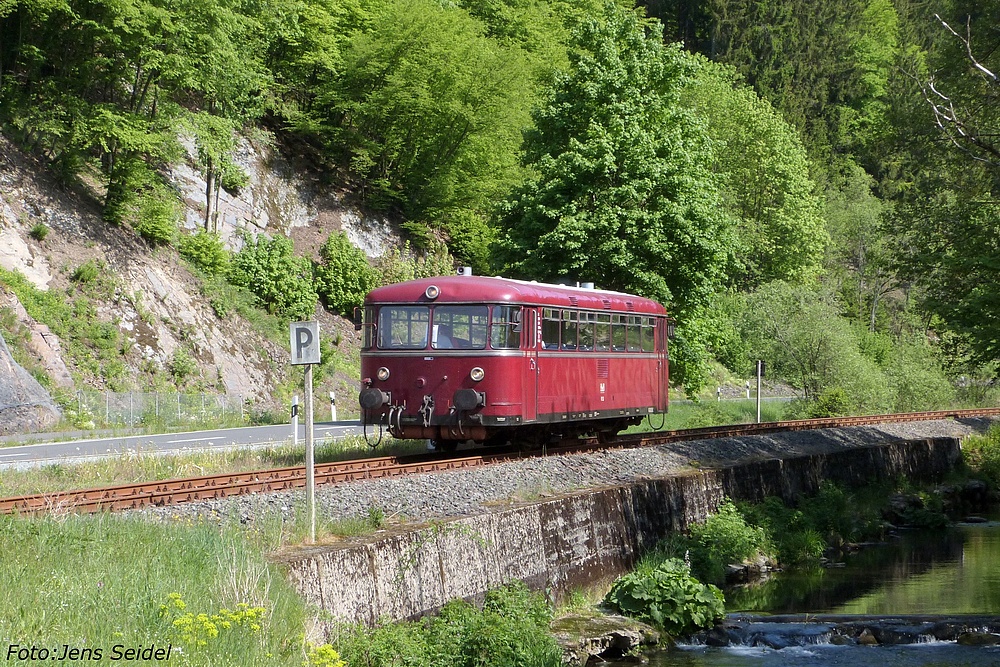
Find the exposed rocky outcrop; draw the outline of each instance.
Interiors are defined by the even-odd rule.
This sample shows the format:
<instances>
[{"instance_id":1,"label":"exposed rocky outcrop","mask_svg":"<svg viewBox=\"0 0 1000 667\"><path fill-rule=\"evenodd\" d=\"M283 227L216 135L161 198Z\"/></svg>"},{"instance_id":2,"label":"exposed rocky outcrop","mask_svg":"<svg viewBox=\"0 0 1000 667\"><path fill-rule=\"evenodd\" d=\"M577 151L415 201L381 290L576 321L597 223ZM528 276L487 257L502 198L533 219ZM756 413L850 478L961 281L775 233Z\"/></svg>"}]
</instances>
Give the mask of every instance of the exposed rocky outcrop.
<instances>
[{"instance_id":1,"label":"exposed rocky outcrop","mask_svg":"<svg viewBox=\"0 0 1000 667\"><path fill-rule=\"evenodd\" d=\"M174 251L152 248L127 227L109 225L100 218L100 185L91 183L61 184L48 177L46 165L22 152L0 136L0 267L21 274L38 290L76 295L80 287L71 278L76 268L95 261L112 287L102 296L88 295L101 321L114 324L122 335L119 344L125 379L109 383L88 373L67 351L78 349L32 317L11 292L0 287L0 308L8 308L31 335L28 342L17 341L19 349L34 359L59 389L140 390L177 380L171 366L177 354L196 365L194 372L185 372L178 390L218 392L251 398L257 407L275 409L289 372L287 342L269 340L224 303L214 302ZM344 203L342 195L290 163L265 140L242 140L235 158L249 178L239 193L220 192L218 230L233 250L240 245L240 231L291 236L299 253L316 258L319 246L333 230L343 229L355 244L374 257L399 241L387 219L363 214ZM204 226L206 183L195 163L192 145L186 162L176 165L170 174L186 205L184 226L189 230ZM337 351L352 359L360 342L350 323L316 309L326 336L338 342ZM357 379L351 372L338 370L318 389L346 396L354 391ZM48 234L31 233L42 225Z\"/></svg>"},{"instance_id":2,"label":"exposed rocky outcrop","mask_svg":"<svg viewBox=\"0 0 1000 667\"><path fill-rule=\"evenodd\" d=\"M0 334L0 434L9 434L33 432L45 429L58 421L60 414L57 406L44 388L13 359L5 341Z\"/></svg>"},{"instance_id":3,"label":"exposed rocky outcrop","mask_svg":"<svg viewBox=\"0 0 1000 667\"><path fill-rule=\"evenodd\" d=\"M550 628L563 650L563 664L572 667L584 667L589 664L619 660L627 656L634 655L659 643L661 635L655 628L632 619L617 615L602 615L596 612L589 614L571 614L556 619Z\"/></svg>"}]
</instances>

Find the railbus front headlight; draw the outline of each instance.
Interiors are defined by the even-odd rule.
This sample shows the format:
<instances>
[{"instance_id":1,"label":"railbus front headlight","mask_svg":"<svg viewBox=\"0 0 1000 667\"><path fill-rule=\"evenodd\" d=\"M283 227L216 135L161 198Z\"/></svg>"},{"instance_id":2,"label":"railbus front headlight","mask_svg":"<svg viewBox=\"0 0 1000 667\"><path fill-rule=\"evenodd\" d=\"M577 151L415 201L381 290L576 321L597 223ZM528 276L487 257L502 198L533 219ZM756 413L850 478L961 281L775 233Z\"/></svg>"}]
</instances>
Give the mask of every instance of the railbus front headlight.
<instances>
[{"instance_id":1,"label":"railbus front headlight","mask_svg":"<svg viewBox=\"0 0 1000 667\"><path fill-rule=\"evenodd\" d=\"M434 285L429 285L425 291L425 295L429 300L433 300L437 298L440 294L440 290L438 286Z\"/></svg>"},{"instance_id":2,"label":"railbus front headlight","mask_svg":"<svg viewBox=\"0 0 1000 667\"><path fill-rule=\"evenodd\" d=\"M484 370L480 367L474 367L470 372L470 377L474 382L478 382L484 379L485 375Z\"/></svg>"},{"instance_id":3,"label":"railbus front headlight","mask_svg":"<svg viewBox=\"0 0 1000 667\"><path fill-rule=\"evenodd\" d=\"M379 380L384 382L384 381L388 380L390 376L390 372L388 368L384 367L380 367L377 371L376 375Z\"/></svg>"}]
</instances>

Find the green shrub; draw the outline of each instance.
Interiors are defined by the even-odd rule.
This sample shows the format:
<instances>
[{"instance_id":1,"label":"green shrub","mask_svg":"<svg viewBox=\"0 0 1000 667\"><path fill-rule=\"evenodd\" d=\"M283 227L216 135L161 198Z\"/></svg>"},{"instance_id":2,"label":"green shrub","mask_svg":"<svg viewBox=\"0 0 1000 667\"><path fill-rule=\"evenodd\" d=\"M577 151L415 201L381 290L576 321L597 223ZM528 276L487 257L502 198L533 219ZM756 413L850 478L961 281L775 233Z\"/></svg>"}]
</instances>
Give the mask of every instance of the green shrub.
<instances>
[{"instance_id":1,"label":"green shrub","mask_svg":"<svg viewBox=\"0 0 1000 667\"><path fill-rule=\"evenodd\" d=\"M44 223L36 223L29 232L29 236L39 242L43 242L50 230Z\"/></svg>"},{"instance_id":2,"label":"green shrub","mask_svg":"<svg viewBox=\"0 0 1000 667\"><path fill-rule=\"evenodd\" d=\"M860 540L876 532L881 522L878 512L873 508L861 508L852 494L832 483L823 482L817 494L801 501L799 505L808 526L821 534L828 543L835 546L842 542Z\"/></svg>"},{"instance_id":3,"label":"green shrub","mask_svg":"<svg viewBox=\"0 0 1000 667\"><path fill-rule=\"evenodd\" d=\"M196 234L182 236L178 245L180 254L197 267L209 275L222 275L227 271L229 264L229 253L225 248L219 235L200 230Z\"/></svg>"},{"instance_id":4,"label":"green shrub","mask_svg":"<svg viewBox=\"0 0 1000 667\"><path fill-rule=\"evenodd\" d=\"M437 616L425 618L417 622L396 624L373 628L356 627L347 629L334 644L347 664L371 667L394 667L398 665L409 665L425 667L558 667L561 663L561 652L548 630L552 612L542 596L529 592L522 582L516 583L488 592L481 609L461 600L453 601L445 605Z\"/></svg>"},{"instance_id":5,"label":"green shrub","mask_svg":"<svg viewBox=\"0 0 1000 667\"><path fill-rule=\"evenodd\" d=\"M711 626L724 615L724 597L716 586L703 584L693 576L688 566L680 559L672 558L663 561L655 566L641 567L634 572L617 579L605 599L607 604L624 614L652 624L675 636L689 633L698 629Z\"/></svg>"},{"instance_id":6,"label":"green shrub","mask_svg":"<svg viewBox=\"0 0 1000 667\"><path fill-rule=\"evenodd\" d=\"M808 418L823 418L844 416L850 414L852 409L852 403L844 387L832 387L825 390L814 400L805 405L803 417Z\"/></svg>"},{"instance_id":7,"label":"green shrub","mask_svg":"<svg viewBox=\"0 0 1000 667\"><path fill-rule=\"evenodd\" d=\"M155 189L140 199L138 207L137 217L133 224L134 228L140 236L152 245L166 245L172 242L176 236L180 217L180 211L177 201L167 193Z\"/></svg>"},{"instance_id":8,"label":"green shrub","mask_svg":"<svg viewBox=\"0 0 1000 667\"><path fill-rule=\"evenodd\" d=\"M981 436L971 436L964 443L962 449L965 463L976 473L982 476L996 488L1000 488L1000 426L993 426L987 433Z\"/></svg>"},{"instance_id":9,"label":"green shrub","mask_svg":"<svg viewBox=\"0 0 1000 667\"><path fill-rule=\"evenodd\" d=\"M167 364L167 369L178 385L182 385L188 377L194 375L197 371L197 364L194 358L182 348L177 348L173 354Z\"/></svg>"},{"instance_id":10,"label":"green shrub","mask_svg":"<svg viewBox=\"0 0 1000 667\"><path fill-rule=\"evenodd\" d=\"M102 269L97 261L90 259L76 268L73 272L70 277L72 281L84 284L90 283L97 279L100 274Z\"/></svg>"},{"instance_id":11,"label":"green shrub","mask_svg":"<svg viewBox=\"0 0 1000 667\"><path fill-rule=\"evenodd\" d=\"M237 164L228 159L222 161L219 177L221 186L228 194L237 195L249 184L249 176L245 170Z\"/></svg>"},{"instance_id":12,"label":"green shrub","mask_svg":"<svg viewBox=\"0 0 1000 667\"><path fill-rule=\"evenodd\" d=\"M783 564L799 564L816 560L821 557L826 548L826 544L821 534L811 526L801 510L787 506L780 498L772 496L757 504L740 504L740 511L748 522L764 530L775 550L778 560Z\"/></svg>"},{"instance_id":13,"label":"green shrub","mask_svg":"<svg viewBox=\"0 0 1000 667\"><path fill-rule=\"evenodd\" d=\"M700 580L721 583L725 578L725 569L727 565L751 560L770 551L770 545L766 531L759 527L748 524L736 505L729 500L718 507L717 512L709 516L704 523L691 526L691 559L693 572Z\"/></svg>"},{"instance_id":14,"label":"green shrub","mask_svg":"<svg viewBox=\"0 0 1000 667\"><path fill-rule=\"evenodd\" d=\"M365 253L354 246L343 232L333 232L320 249L321 262L316 268L316 281L319 294L325 304L331 311L347 315L363 303L364 296L378 285L378 274L369 264ZM401 255L392 260L398 270L405 272L406 268Z\"/></svg>"},{"instance_id":15,"label":"green shrub","mask_svg":"<svg viewBox=\"0 0 1000 667\"><path fill-rule=\"evenodd\" d=\"M312 276L312 266L308 260L294 255L291 241L285 237L269 239L260 234L255 238L245 235L243 248L231 259L228 278L233 285L247 288L261 305L274 315L295 320L309 319L313 315L317 300L317 295Z\"/></svg>"}]
</instances>

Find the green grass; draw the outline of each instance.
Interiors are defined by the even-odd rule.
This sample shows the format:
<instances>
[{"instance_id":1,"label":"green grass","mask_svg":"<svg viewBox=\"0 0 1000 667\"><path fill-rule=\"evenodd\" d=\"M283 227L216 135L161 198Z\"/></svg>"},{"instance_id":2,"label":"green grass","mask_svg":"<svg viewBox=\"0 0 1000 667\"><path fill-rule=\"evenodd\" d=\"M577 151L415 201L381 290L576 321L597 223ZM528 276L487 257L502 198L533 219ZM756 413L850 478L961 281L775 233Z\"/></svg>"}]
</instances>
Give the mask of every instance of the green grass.
<instances>
[{"instance_id":1,"label":"green grass","mask_svg":"<svg viewBox=\"0 0 1000 667\"><path fill-rule=\"evenodd\" d=\"M303 636L307 613L303 603L263 554L268 544L254 544L241 532L202 525L164 525L116 515L32 519L0 517L0 587L3 611L0 615L0 637L8 644L62 651L62 646L100 650L103 658L87 664L124 664L112 659L113 646L140 647L173 645L169 664L223 666L302 664ZM30 664L16 659L6 661L14 666Z\"/></svg>"},{"instance_id":2,"label":"green grass","mask_svg":"<svg viewBox=\"0 0 1000 667\"><path fill-rule=\"evenodd\" d=\"M756 400L735 400L717 401L713 399L696 402L675 402L670 404L668 413L664 417L656 415L636 426L629 428L628 433L651 431L650 421L658 428L663 417L663 430L675 430L713 426L756 422ZM790 403L783 401L761 401L761 422L781 421L785 419Z\"/></svg>"}]
</instances>

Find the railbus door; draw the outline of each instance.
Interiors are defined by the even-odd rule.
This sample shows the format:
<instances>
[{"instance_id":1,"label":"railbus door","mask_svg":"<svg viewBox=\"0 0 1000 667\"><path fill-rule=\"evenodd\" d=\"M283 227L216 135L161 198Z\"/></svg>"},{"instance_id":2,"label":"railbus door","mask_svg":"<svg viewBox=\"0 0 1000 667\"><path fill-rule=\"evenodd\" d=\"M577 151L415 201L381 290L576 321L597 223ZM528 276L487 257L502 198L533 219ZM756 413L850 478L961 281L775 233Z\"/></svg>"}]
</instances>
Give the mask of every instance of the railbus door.
<instances>
[{"instance_id":1,"label":"railbus door","mask_svg":"<svg viewBox=\"0 0 1000 667\"><path fill-rule=\"evenodd\" d=\"M657 339L656 343L657 353L658 398L657 409L665 412L668 408L669 370L669 360L668 347L669 341L668 330L669 320L664 318L657 318Z\"/></svg>"},{"instance_id":2,"label":"railbus door","mask_svg":"<svg viewBox=\"0 0 1000 667\"><path fill-rule=\"evenodd\" d=\"M540 325L537 316L537 309L525 307L522 311L522 350L524 354L524 368L522 380L522 416L524 421L535 421L537 417L537 394L539 370L538 365L538 346L539 336L538 329Z\"/></svg>"}]
</instances>

